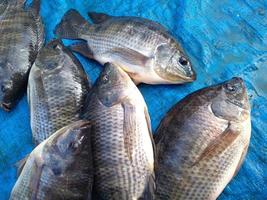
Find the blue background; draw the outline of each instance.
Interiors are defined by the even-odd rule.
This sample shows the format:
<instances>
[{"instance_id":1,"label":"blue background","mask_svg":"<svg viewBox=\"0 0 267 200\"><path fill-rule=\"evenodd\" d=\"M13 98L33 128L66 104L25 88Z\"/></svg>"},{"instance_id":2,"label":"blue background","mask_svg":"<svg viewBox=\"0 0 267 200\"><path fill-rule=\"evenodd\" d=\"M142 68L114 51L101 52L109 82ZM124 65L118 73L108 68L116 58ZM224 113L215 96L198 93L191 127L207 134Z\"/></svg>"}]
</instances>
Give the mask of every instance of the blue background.
<instances>
[{"instance_id":1,"label":"blue background","mask_svg":"<svg viewBox=\"0 0 267 200\"><path fill-rule=\"evenodd\" d=\"M238 200L267 199L267 68L267 0L261 0L185 0L145 0L141 1L123 0L100 0L96 1L78 0L43 0L41 6L41 15L45 24L46 36L46 42L54 38L53 31L55 26L68 9L75 8L90 21L86 15L87 11L105 12L114 15L123 15L140 16L157 21L169 29L182 44L190 57L198 76L197 81L191 84L183 85L160 86L140 85L141 92L144 96L148 106L152 121L153 130L155 130L163 116L175 103L188 94L205 86L221 82L235 76L240 76L245 80L250 98L252 113L252 137L247 157L239 173L226 188L219 200ZM15 163L31 151L33 147L29 119L29 111L25 96L11 113L0 112L0 200L8 199L11 190L16 180L16 174ZM78 56L93 82L96 79L101 69L100 65L95 62Z\"/></svg>"}]
</instances>

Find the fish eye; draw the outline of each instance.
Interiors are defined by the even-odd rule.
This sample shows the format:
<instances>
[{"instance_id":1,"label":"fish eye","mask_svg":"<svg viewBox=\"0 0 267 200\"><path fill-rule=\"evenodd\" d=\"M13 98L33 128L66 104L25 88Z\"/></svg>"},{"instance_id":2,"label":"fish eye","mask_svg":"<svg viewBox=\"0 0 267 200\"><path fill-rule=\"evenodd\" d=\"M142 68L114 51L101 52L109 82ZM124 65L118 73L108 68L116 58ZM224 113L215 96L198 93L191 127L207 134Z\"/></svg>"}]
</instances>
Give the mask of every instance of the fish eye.
<instances>
[{"instance_id":1,"label":"fish eye","mask_svg":"<svg viewBox=\"0 0 267 200\"><path fill-rule=\"evenodd\" d=\"M70 142L69 147L71 149L75 151L77 148L78 150L78 144L74 142Z\"/></svg>"},{"instance_id":2,"label":"fish eye","mask_svg":"<svg viewBox=\"0 0 267 200\"><path fill-rule=\"evenodd\" d=\"M184 66L188 65L188 62L186 58L182 56L179 58L179 63Z\"/></svg>"},{"instance_id":3,"label":"fish eye","mask_svg":"<svg viewBox=\"0 0 267 200\"><path fill-rule=\"evenodd\" d=\"M227 84L226 86L227 90L231 92L235 92L237 89L237 87L233 85Z\"/></svg>"},{"instance_id":4,"label":"fish eye","mask_svg":"<svg viewBox=\"0 0 267 200\"><path fill-rule=\"evenodd\" d=\"M107 83L109 79L108 75L104 75L102 78L103 83Z\"/></svg>"},{"instance_id":5,"label":"fish eye","mask_svg":"<svg viewBox=\"0 0 267 200\"><path fill-rule=\"evenodd\" d=\"M7 89L6 85L1 85L1 90L2 92L6 92L7 90Z\"/></svg>"}]
</instances>

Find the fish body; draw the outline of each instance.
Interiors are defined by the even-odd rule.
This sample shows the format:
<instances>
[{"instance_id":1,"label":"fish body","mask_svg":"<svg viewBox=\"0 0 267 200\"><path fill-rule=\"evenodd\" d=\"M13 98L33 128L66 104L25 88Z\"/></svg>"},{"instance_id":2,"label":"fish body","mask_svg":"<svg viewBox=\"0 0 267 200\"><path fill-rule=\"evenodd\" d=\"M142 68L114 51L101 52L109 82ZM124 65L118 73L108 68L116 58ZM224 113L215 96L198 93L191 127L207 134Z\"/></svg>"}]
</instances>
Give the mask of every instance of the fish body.
<instances>
[{"instance_id":1,"label":"fish body","mask_svg":"<svg viewBox=\"0 0 267 200\"><path fill-rule=\"evenodd\" d=\"M241 78L235 78L215 86L205 88L187 96L170 110L162 121L156 133L155 138L157 153L157 164L155 169L157 190L156 191L156 199L167 200L215 200L238 171L245 157L249 144L251 131L250 108L246 91L245 86Z\"/></svg>"},{"instance_id":2,"label":"fish body","mask_svg":"<svg viewBox=\"0 0 267 200\"><path fill-rule=\"evenodd\" d=\"M147 111L146 105L141 94L129 77L122 69L110 64L106 64L104 70L98 79L89 96L86 105L84 117L91 120L95 125L92 137L92 143L95 166L94 193L97 199L152 199L154 194L154 159L152 135L150 129L150 120Z\"/></svg>"},{"instance_id":3,"label":"fish body","mask_svg":"<svg viewBox=\"0 0 267 200\"><path fill-rule=\"evenodd\" d=\"M93 180L93 169L91 149L91 141L90 137L92 125L86 121L77 121L61 129L37 146L29 156L13 189L11 193L10 200L59 200L79 200L90 199Z\"/></svg>"},{"instance_id":4,"label":"fish body","mask_svg":"<svg viewBox=\"0 0 267 200\"><path fill-rule=\"evenodd\" d=\"M26 9L23 8L23 3L14 1L3 1L0 6L0 105L4 110L9 111L15 106L26 90L29 71L36 57L39 50L43 44L44 40L44 31L40 16L37 11L38 10L39 0L34 1L33 5L34 7Z\"/></svg>"},{"instance_id":5,"label":"fish body","mask_svg":"<svg viewBox=\"0 0 267 200\"><path fill-rule=\"evenodd\" d=\"M175 39L163 26L153 21L138 17L115 17L100 13L88 13L95 24L88 24L77 11L71 10L66 13L61 22L56 29L56 34L64 38L80 38L86 41L87 44L80 43L72 46L73 50L98 61L102 64L110 62L120 67L129 74L136 84L142 82L152 84L172 84L190 82L194 81L196 77L195 73L188 58L178 42Z\"/></svg>"},{"instance_id":6,"label":"fish body","mask_svg":"<svg viewBox=\"0 0 267 200\"><path fill-rule=\"evenodd\" d=\"M28 99L30 108L31 120L31 126L33 137L35 144L38 144L47 138L56 131L72 122L79 120L81 117L81 110L88 92L91 86L89 82L85 71L82 66L72 53L59 41L56 40L51 42L46 46L42 48L30 72L28 88Z\"/></svg>"}]
</instances>

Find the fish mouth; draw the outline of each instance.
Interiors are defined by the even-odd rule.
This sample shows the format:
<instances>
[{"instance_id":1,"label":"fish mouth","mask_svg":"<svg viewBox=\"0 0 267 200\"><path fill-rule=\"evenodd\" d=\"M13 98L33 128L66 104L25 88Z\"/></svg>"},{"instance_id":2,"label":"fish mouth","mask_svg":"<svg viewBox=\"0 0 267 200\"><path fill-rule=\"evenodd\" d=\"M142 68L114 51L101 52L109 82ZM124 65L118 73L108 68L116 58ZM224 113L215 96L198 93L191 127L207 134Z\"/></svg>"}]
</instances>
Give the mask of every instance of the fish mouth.
<instances>
[{"instance_id":1,"label":"fish mouth","mask_svg":"<svg viewBox=\"0 0 267 200\"><path fill-rule=\"evenodd\" d=\"M12 103L2 103L1 106L2 107L4 111L9 112L10 112L12 107L11 104Z\"/></svg>"},{"instance_id":2,"label":"fish mouth","mask_svg":"<svg viewBox=\"0 0 267 200\"><path fill-rule=\"evenodd\" d=\"M180 74L178 75L174 75L176 76L170 79L170 83L176 84L183 83L189 83L194 82L197 78L197 76L195 72L193 70L192 73L189 75L184 75Z\"/></svg>"}]
</instances>

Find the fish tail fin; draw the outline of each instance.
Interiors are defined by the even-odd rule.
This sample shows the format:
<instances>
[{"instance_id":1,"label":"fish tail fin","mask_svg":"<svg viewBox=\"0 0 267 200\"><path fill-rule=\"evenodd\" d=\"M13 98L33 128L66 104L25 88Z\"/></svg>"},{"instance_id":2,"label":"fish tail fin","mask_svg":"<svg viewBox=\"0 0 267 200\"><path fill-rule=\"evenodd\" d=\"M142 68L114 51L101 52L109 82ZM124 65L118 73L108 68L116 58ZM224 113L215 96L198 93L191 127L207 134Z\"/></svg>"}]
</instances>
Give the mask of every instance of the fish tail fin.
<instances>
[{"instance_id":1,"label":"fish tail fin","mask_svg":"<svg viewBox=\"0 0 267 200\"><path fill-rule=\"evenodd\" d=\"M68 39L77 39L79 38L79 34L86 24L87 26L88 24L88 23L76 10L72 9L67 12L66 12L61 21L56 27L55 32L54 32L58 37Z\"/></svg>"},{"instance_id":2,"label":"fish tail fin","mask_svg":"<svg viewBox=\"0 0 267 200\"><path fill-rule=\"evenodd\" d=\"M23 169L23 167L24 167L29 156L30 155L26 155L26 156L15 164L15 165L17 168L17 176L18 178L21 173Z\"/></svg>"}]
</instances>

